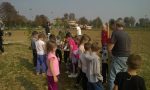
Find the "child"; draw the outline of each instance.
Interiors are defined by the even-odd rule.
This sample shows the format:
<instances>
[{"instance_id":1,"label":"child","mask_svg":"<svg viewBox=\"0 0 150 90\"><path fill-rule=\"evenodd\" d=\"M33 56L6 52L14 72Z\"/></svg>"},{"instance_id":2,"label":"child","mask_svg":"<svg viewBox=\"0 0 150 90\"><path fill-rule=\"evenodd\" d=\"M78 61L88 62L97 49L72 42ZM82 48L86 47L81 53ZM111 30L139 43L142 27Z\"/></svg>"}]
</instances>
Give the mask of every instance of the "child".
<instances>
[{"instance_id":1,"label":"child","mask_svg":"<svg viewBox=\"0 0 150 90\"><path fill-rule=\"evenodd\" d=\"M49 41L53 41L56 42L56 36L53 34L52 33L49 37Z\"/></svg>"},{"instance_id":2,"label":"child","mask_svg":"<svg viewBox=\"0 0 150 90\"><path fill-rule=\"evenodd\" d=\"M81 66L80 67L81 71L79 75L80 75L82 82L82 86L83 90L87 90L87 84L88 80L86 76L87 68L87 62L85 56L89 54L90 54L91 48L91 44L89 42L84 44L84 49L85 51L84 52L80 54L80 61L79 61Z\"/></svg>"},{"instance_id":3,"label":"child","mask_svg":"<svg viewBox=\"0 0 150 90\"><path fill-rule=\"evenodd\" d=\"M59 47L60 42L59 41L57 37L53 34L51 34L49 38L49 41L55 42L56 43L58 47L56 51L56 55L59 60L60 64L61 63L62 57L62 53L60 48L62 47Z\"/></svg>"},{"instance_id":4,"label":"child","mask_svg":"<svg viewBox=\"0 0 150 90\"><path fill-rule=\"evenodd\" d=\"M45 62L46 57L45 52L45 44L44 39L45 41L45 35L42 33L41 32L38 36L38 41L37 39L36 44L37 58L37 62L36 71L38 76L40 73L40 69L42 69L42 75L45 75L46 71L46 62L45 64L46 60Z\"/></svg>"},{"instance_id":5,"label":"child","mask_svg":"<svg viewBox=\"0 0 150 90\"><path fill-rule=\"evenodd\" d=\"M98 49L99 51L98 43L93 43L91 46L92 53L90 54L85 55L85 57L87 61L87 70L86 75L88 79L88 85L87 83L88 87L87 85L88 90L104 90L102 84L103 78L101 74L101 68L100 57L98 55Z\"/></svg>"},{"instance_id":6,"label":"child","mask_svg":"<svg viewBox=\"0 0 150 90\"><path fill-rule=\"evenodd\" d=\"M68 75L68 77L73 77L73 78L77 77L76 70L77 72L77 64L78 60L77 62L79 56L78 53L78 47L74 40L71 36L72 36L70 32L69 31L66 35L67 41L69 45L70 54L70 58L72 62L72 65L73 69L71 75Z\"/></svg>"},{"instance_id":7,"label":"child","mask_svg":"<svg viewBox=\"0 0 150 90\"><path fill-rule=\"evenodd\" d=\"M33 31L32 34L31 45L33 57L33 63L35 68L37 64L37 54L35 42L37 41L38 37L38 32L37 31Z\"/></svg>"},{"instance_id":8,"label":"child","mask_svg":"<svg viewBox=\"0 0 150 90\"><path fill-rule=\"evenodd\" d=\"M107 26L104 24L103 23L101 35L101 40L102 48L106 46L107 46L108 42L108 33Z\"/></svg>"},{"instance_id":9,"label":"child","mask_svg":"<svg viewBox=\"0 0 150 90\"><path fill-rule=\"evenodd\" d=\"M65 37L64 44L64 49L63 47L64 53L64 61L66 65L67 70L66 73L69 73L68 69L69 71L68 65L69 67L69 57L70 53L68 45L66 38Z\"/></svg>"},{"instance_id":10,"label":"child","mask_svg":"<svg viewBox=\"0 0 150 90\"><path fill-rule=\"evenodd\" d=\"M102 49L101 59L102 61L102 72L103 80L103 84L106 84L108 72L108 55L107 46L103 46Z\"/></svg>"},{"instance_id":11,"label":"child","mask_svg":"<svg viewBox=\"0 0 150 90\"><path fill-rule=\"evenodd\" d=\"M52 41L48 41L47 44L47 50L48 54L47 65L48 67L47 72L48 86L48 90L58 90L58 75L60 74L59 67L59 63L58 58L57 58L55 53L57 48L57 46L56 42Z\"/></svg>"},{"instance_id":12,"label":"child","mask_svg":"<svg viewBox=\"0 0 150 90\"><path fill-rule=\"evenodd\" d=\"M56 42L57 46L56 55L59 60L59 61L61 65L62 59L62 50L61 52L62 48L61 44L62 46L62 44L60 36L57 36L56 38Z\"/></svg>"},{"instance_id":13,"label":"child","mask_svg":"<svg viewBox=\"0 0 150 90\"><path fill-rule=\"evenodd\" d=\"M127 62L128 68L127 72L121 72L117 74L114 82L115 85L113 90L146 90L145 83L144 79L141 77L137 75L137 71L141 66L142 58L138 55L133 54L129 56Z\"/></svg>"},{"instance_id":14,"label":"child","mask_svg":"<svg viewBox=\"0 0 150 90\"><path fill-rule=\"evenodd\" d=\"M78 86L79 83L79 84L82 78L82 73L83 71L82 71L82 62L81 62L81 58L80 57L85 51L84 44L87 43L90 41L90 37L88 35L85 34L81 37L80 44L79 44L79 62L78 62L79 73L78 73L77 82L76 82L76 86ZM83 87L84 88L84 87ZM84 90L85 90L85 89Z\"/></svg>"}]
</instances>

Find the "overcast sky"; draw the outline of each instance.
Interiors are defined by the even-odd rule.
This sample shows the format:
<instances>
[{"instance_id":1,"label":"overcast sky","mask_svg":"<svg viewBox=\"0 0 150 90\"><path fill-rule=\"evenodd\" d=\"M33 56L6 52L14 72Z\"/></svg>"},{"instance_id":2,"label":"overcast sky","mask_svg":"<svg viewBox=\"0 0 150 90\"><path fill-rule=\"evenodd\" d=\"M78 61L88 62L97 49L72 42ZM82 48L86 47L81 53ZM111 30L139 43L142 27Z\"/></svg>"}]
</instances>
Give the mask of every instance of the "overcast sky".
<instances>
[{"instance_id":1,"label":"overcast sky","mask_svg":"<svg viewBox=\"0 0 150 90\"><path fill-rule=\"evenodd\" d=\"M16 10L19 11L20 14L25 15L27 18L32 19L30 18L34 19L35 15L39 14L37 15L43 14L49 17L49 19L51 19L57 17L61 17L65 14L63 13L75 13L76 17L78 18L84 16L89 19L92 19L99 16L105 22L111 18L123 17L128 16L133 16L137 19L140 17L146 17L144 16L150 17L150 0L0 0L0 3L5 2L3 1L11 2L11 4L15 6Z\"/></svg>"}]
</instances>

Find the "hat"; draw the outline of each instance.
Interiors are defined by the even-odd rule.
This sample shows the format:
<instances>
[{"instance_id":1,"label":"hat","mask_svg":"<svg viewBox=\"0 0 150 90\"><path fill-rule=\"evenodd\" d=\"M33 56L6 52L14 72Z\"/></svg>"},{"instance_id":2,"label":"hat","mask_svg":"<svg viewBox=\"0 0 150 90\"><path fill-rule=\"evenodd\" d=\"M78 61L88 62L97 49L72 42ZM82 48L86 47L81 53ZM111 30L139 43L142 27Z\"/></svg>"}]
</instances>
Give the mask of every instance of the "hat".
<instances>
[{"instance_id":1,"label":"hat","mask_svg":"<svg viewBox=\"0 0 150 90\"><path fill-rule=\"evenodd\" d=\"M121 19L120 19L116 21L116 25L119 27L124 27L125 25L123 20Z\"/></svg>"}]
</instances>

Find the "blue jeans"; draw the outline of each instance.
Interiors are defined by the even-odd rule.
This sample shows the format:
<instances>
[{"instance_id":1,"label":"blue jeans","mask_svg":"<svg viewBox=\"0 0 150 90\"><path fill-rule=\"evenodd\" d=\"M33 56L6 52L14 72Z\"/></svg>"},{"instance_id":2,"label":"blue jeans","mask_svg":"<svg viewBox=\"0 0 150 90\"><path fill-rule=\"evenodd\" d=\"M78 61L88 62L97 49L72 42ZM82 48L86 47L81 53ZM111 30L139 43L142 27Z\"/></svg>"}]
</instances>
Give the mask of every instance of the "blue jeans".
<instances>
[{"instance_id":1,"label":"blue jeans","mask_svg":"<svg viewBox=\"0 0 150 90\"><path fill-rule=\"evenodd\" d=\"M127 70L127 64L126 64L128 57L120 57L112 56L112 61L110 67L109 80L108 79L109 88L108 86L109 89L107 90L113 90L114 85L114 81L117 73L122 72L128 71Z\"/></svg>"},{"instance_id":2,"label":"blue jeans","mask_svg":"<svg viewBox=\"0 0 150 90\"><path fill-rule=\"evenodd\" d=\"M36 72L40 73L40 69L42 69L42 73L46 73L46 56L44 55L37 55L37 61Z\"/></svg>"},{"instance_id":3,"label":"blue jeans","mask_svg":"<svg viewBox=\"0 0 150 90\"><path fill-rule=\"evenodd\" d=\"M104 90L103 86L101 81L99 81L95 83L88 82L87 85L87 90Z\"/></svg>"}]
</instances>

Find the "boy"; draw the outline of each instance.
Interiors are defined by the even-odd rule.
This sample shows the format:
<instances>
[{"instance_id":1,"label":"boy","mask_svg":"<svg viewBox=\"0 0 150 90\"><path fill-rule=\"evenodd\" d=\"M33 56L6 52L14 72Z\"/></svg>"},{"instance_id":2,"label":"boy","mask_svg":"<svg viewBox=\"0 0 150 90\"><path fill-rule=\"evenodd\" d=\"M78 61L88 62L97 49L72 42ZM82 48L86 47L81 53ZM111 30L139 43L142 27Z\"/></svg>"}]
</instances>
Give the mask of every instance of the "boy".
<instances>
[{"instance_id":1,"label":"boy","mask_svg":"<svg viewBox=\"0 0 150 90\"><path fill-rule=\"evenodd\" d=\"M138 55L133 54L129 56L127 62L128 68L127 72L121 72L117 74L114 82L115 86L114 84L114 89L112 90L146 90L145 83L143 78L137 75L137 70L140 68L142 60L140 56Z\"/></svg>"},{"instance_id":2,"label":"boy","mask_svg":"<svg viewBox=\"0 0 150 90\"><path fill-rule=\"evenodd\" d=\"M82 86L83 90L87 90L87 84L88 80L86 76L87 68L87 61L85 57L85 56L90 54L91 48L91 43L85 43L84 46L85 51L82 53L80 55L79 65L81 69L80 76L80 77L82 80Z\"/></svg>"},{"instance_id":3,"label":"boy","mask_svg":"<svg viewBox=\"0 0 150 90\"><path fill-rule=\"evenodd\" d=\"M46 72L46 59L45 61L46 58L45 53L46 55L45 50L45 46L46 46L44 41L45 39L45 35L42 33L41 32L38 36L38 41L37 39L36 44L37 58L37 62L36 71L37 73L35 74L39 75L40 73L40 69L42 69L42 75L44 76Z\"/></svg>"},{"instance_id":4,"label":"boy","mask_svg":"<svg viewBox=\"0 0 150 90\"><path fill-rule=\"evenodd\" d=\"M32 34L31 45L33 57L33 61L34 67L36 67L37 61L37 54L35 42L37 41L38 37L38 32L37 31L33 31Z\"/></svg>"},{"instance_id":5,"label":"boy","mask_svg":"<svg viewBox=\"0 0 150 90\"><path fill-rule=\"evenodd\" d=\"M91 56L90 54L86 55L85 56L85 57L87 61L87 70L86 75L88 79L88 85L87 83L88 87L87 85L88 90L104 90L102 84L103 78L101 74L101 66L100 59L98 55L98 49L99 51L98 43L93 43L91 46L92 54L91 52Z\"/></svg>"}]
</instances>

